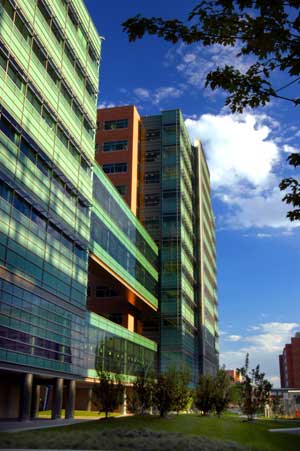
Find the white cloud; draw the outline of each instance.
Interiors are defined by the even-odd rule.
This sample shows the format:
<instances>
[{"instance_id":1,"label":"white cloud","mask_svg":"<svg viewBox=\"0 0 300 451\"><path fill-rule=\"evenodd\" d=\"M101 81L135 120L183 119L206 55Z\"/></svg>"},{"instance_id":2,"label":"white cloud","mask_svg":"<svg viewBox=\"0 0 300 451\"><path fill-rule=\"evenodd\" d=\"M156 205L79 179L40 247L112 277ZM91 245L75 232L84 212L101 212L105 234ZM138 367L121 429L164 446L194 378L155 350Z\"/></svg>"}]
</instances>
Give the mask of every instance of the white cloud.
<instances>
[{"instance_id":1,"label":"white cloud","mask_svg":"<svg viewBox=\"0 0 300 451\"><path fill-rule=\"evenodd\" d=\"M176 68L178 72L189 86L204 88L207 74L219 66L232 65L233 61L236 68L244 72L249 68L251 61L249 57L242 56L238 58L235 56L240 52L240 47L236 46L229 46L225 47L219 44L217 44L207 47L202 46L201 44L187 45L182 44L177 47L169 51L166 56L166 65L171 65ZM209 91L205 91L206 96Z\"/></svg>"},{"instance_id":2,"label":"white cloud","mask_svg":"<svg viewBox=\"0 0 300 451\"><path fill-rule=\"evenodd\" d=\"M239 335L230 335L226 336L226 339L227 341L236 342L241 340L241 336Z\"/></svg>"},{"instance_id":3,"label":"white cloud","mask_svg":"<svg viewBox=\"0 0 300 451\"><path fill-rule=\"evenodd\" d=\"M295 148L295 147L288 145L284 145L283 148L284 152L291 153L298 153L299 151L300 150Z\"/></svg>"},{"instance_id":4,"label":"white cloud","mask_svg":"<svg viewBox=\"0 0 300 451\"><path fill-rule=\"evenodd\" d=\"M180 97L183 93L183 90L181 88L169 86L164 87L160 87L151 92L150 90L142 88L137 88L133 90L136 97L140 100L144 101L148 101L156 105L160 104L163 101L167 99Z\"/></svg>"},{"instance_id":5,"label":"white cloud","mask_svg":"<svg viewBox=\"0 0 300 451\"><path fill-rule=\"evenodd\" d=\"M233 335L226 335L225 333L221 339L221 352L220 356L221 364L225 364L228 369L233 369L238 368L244 365L246 353L249 353L250 359L250 368L254 368L259 363L261 371L265 372L267 377L275 386L279 386L279 354L281 354L285 344L290 342L290 338L294 335L296 331L300 329L300 324L296 323L269 322L251 326L247 329L249 334L243 337L238 335L240 338L235 345L235 349L229 349L230 345L227 343L233 340L227 340Z\"/></svg>"},{"instance_id":6,"label":"white cloud","mask_svg":"<svg viewBox=\"0 0 300 451\"><path fill-rule=\"evenodd\" d=\"M273 165L279 158L279 147L272 141L267 139L271 132L271 129L263 123L260 117L253 114L237 115L220 115L204 114L198 120L186 119L186 125L192 139L200 138L204 146L211 172L211 180L212 186L217 188L230 186L231 188L236 186L242 181L250 182L253 186L260 186L268 181Z\"/></svg>"},{"instance_id":7,"label":"white cloud","mask_svg":"<svg viewBox=\"0 0 300 451\"><path fill-rule=\"evenodd\" d=\"M235 115L223 113L218 115L205 114L197 118L187 118L185 122L192 140L200 138L203 144L210 169L212 189L215 196L227 206L227 210L221 219L222 225L231 228L269 227L290 229L298 225L285 218L289 207L282 202L283 193L278 189L279 178L275 171L276 167L281 161L283 153L274 136L274 129L278 128L278 123L271 117L265 114L254 114L248 113ZM257 238L267 237L261 235Z\"/></svg>"},{"instance_id":8,"label":"white cloud","mask_svg":"<svg viewBox=\"0 0 300 451\"><path fill-rule=\"evenodd\" d=\"M289 209L287 205L282 202L283 195L278 188L274 187L273 190L268 190L264 192L255 193L255 190L249 191L248 195L243 197L238 195L227 196L226 202L231 208L230 212L222 219L225 225L235 229L256 227L260 228L269 227L276 229L281 228L290 229L299 226L295 223L291 223L286 217L286 214ZM261 238L266 237L267 234L257 234L256 237Z\"/></svg>"},{"instance_id":9,"label":"white cloud","mask_svg":"<svg viewBox=\"0 0 300 451\"><path fill-rule=\"evenodd\" d=\"M142 88L135 88L137 89L133 89L135 90L133 91L135 95L141 99L149 99L150 95L150 94L149 90Z\"/></svg>"},{"instance_id":10,"label":"white cloud","mask_svg":"<svg viewBox=\"0 0 300 451\"><path fill-rule=\"evenodd\" d=\"M114 103L106 101L103 101L97 104L99 105L96 107L101 108L112 108L116 106Z\"/></svg>"}]
</instances>

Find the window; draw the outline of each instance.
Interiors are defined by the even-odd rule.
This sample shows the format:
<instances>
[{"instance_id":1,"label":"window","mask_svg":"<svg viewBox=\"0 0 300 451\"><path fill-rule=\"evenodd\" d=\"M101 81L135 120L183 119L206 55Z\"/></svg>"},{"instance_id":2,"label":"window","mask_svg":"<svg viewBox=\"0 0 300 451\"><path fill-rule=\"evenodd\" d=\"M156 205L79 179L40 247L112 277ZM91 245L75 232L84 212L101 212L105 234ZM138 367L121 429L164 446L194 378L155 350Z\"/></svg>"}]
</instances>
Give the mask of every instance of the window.
<instances>
[{"instance_id":1,"label":"window","mask_svg":"<svg viewBox=\"0 0 300 451\"><path fill-rule=\"evenodd\" d=\"M151 141L156 140L160 138L160 130L158 129L148 129L146 132L146 141Z\"/></svg>"},{"instance_id":2,"label":"window","mask_svg":"<svg viewBox=\"0 0 300 451\"><path fill-rule=\"evenodd\" d=\"M124 128L128 128L128 119L122 119L118 120L104 121L104 130L111 130Z\"/></svg>"},{"instance_id":3,"label":"window","mask_svg":"<svg viewBox=\"0 0 300 451\"><path fill-rule=\"evenodd\" d=\"M145 156L145 161L150 162L152 162L159 161L160 155L160 151L158 150L153 150L149 151L146 151Z\"/></svg>"},{"instance_id":4,"label":"window","mask_svg":"<svg viewBox=\"0 0 300 451\"><path fill-rule=\"evenodd\" d=\"M11 79L18 88L23 91L25 90L25 83L24 83L22 78L19 74L16 68L10 62L8 68L8 74Z\"/></svg>"},{"instance_id":5,"label":"window","mask_svg":"<svg viewBox=\"0 0 300 451\"><path fill-rule=\"evenodd\" d=\"M176 190L165 190L163 193L163 198L165 199L172 198L176 198L177 193Z\"/></svg>"},{"instance_id":6,"label":"window","mask_svg":"<svg viewBox=\"0 0 300 451\"><path fill-rule=\"evenodd\" d=\"M7 67L7 62L8 60L6 56L0 51L0 67L2 67L5 72Z\"/></svg>"},{"instance_id":7,"label":"window","mask_svg":"<svg viewBox=\"0 0 300 451\"><path fill-rule=\"evenodd\" d=\"M127 190L127 186L125 185L117 185L116 188L120 195L124 196L125 195L126 195Z\"/></svg>"},{"instance_id":8,"label":"window","mask_svg":"<svg viewBox=\"0 0 300 451\"><path fill-rule=\"evenodd\" d=\"M159 194L146 194L144 198L144 205L147 206L155 206L159 205L160 199L160 198Z\"/></svg>"},{"instance_id":9,"label":"window","mask_svg":"<svg viewBox=\"0 0 300 451\"><path fill-rule=\"evenodd\" d=\"M45 68L46 65L46 61L47 59L45 55L38 45L36 41L34 39L33 46L33 51L35 55L40 62Z\"/></svg>"},{"instance_id":10,"label":"window","mask_svg":"<svg viewBox=\"0 0 300 451\"><path fill-rule=\"evenodd\" d=\"M29 203L23 199L16 193L14 193L14 195L13 206L18 210L25 215L25 216L30 217L31 209L31 207Z\"/></svg>"},{"instance_id":11,"label":"window","mask_svg":"<svg viewBox=\"0 0 300 451\"><path fill-rule=\"evenodd\" d=\"M36 153L34 150L27 141L26 142L22 136L20 148L21 153L31 160L35 165L36 162Z\"/></svg>"},{"instance_id":12,"label":"window","mask_svg":"<svg viewBox=\"0 0 300 451\"><path fill-rule=\"evenodd\" d=\"M128 140L121 140L123 141L118 141L104 142L103 145L103 150L104 152L117 151L124 150L128 150Z\"/></svg>"},{"instance_id":13,"label":"window","mask_svg":"<svg viewBox=\"0 0 300 451\"><path fill-rule=\"evenodd\" d=\"M12 141L16 143L18 141L19 137L19 135L16 130L14 126L2 115L0 121L0 130Z\"/></svg>"},{"instance_id":14,"label":"window","mask_svg":"<svg viewBox=\"0 0 300 451\"><path fill-rule=\"evenodd\" d=\"M127 171L127 163L117 163L113 164L104 164L102 167L104 172L107 173L126 173Z\"/></svg>"},{"instance_id":15,"label":"window","mask_svg":"<svg viewBox=\"0 0 300 451\"><path fill-rule=\"evenodd\" d=\"M116 291L108 287L104 286L96 286L96 297L113 297L117 296L117 295Z\"/></svg>"},{"instance_id":16,"label":"window","mask_svg":"<svg viewBox=\"0 0 300 451\"><path fill-rule=\"evenodd\" d=\"M145 184L159 183L160 179L160 176L159 171L155 171L151 172L146 172L145 174L144 181L145 179Z\"/></svg>"},{"instance_id":17,"label":"window","mask_svg":"<svg viewBox=\"0 0 300 451\"><path fill-rule=\"evenodd\" d=\"M42 103L37 97L35 93L29 88L27 90L27 99L36 110L40 115L41 113L42 107Z\"/></svg>"}]
</instances>

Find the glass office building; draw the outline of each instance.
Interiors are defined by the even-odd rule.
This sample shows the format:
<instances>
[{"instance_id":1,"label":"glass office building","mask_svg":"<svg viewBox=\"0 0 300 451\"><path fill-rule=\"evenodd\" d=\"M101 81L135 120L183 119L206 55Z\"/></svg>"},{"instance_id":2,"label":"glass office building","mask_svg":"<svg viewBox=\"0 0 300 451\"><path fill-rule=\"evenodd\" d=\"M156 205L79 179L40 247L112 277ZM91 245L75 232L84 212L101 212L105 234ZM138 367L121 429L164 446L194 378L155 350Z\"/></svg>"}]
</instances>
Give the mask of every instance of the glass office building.
<instances>
[{"instance_id":1,"label":"glass office building","mask_svg":"<svg viewBox=\"0 0 300 451\"><path fill-rule=\"evenodd\" d=\"M218 367L218 345L216 279L215 229L213 213L211 207L209 174L204 153L200 144L192 147L180 110L162 111L160 115L142 117L143 133L140 158L143 177L140 184L139 201L139 217L160 248L160 321L158 334L160 346L159 358L161 372L172 366L183 366L189 369L195 384L201 373L215 373Z\"/></svg>"},{"instance_id":2,"label":"glass office building","mask_svg":"<svg viewBox=\"0 0 300 451\"><path fill-rule=\"evenodd\" d=\"M0 0L0 297L0 416L28 419L37 415L41 392L51 394L52 418L59 417L65 389L66 417L72 417L75 404L76 380L78 389L87 388L95 375L95 361L105 370L121 374L124 380L131 381L141 366L155 366L156 343L142 336L144 315L157 310L157 246L136 219L132 219L130 210L112 186L105 187L103 170L96 168L93 178L98 81L101 41L82 0L20 0L16 1ZM102 188L106 190L127 219L128 232L124 231L116 218L97 199ZM97 287L104 287L103 280L117 286L109 292L97 289L102 296L86 297L90 278ZM102 310L101 305L110 302L112 297L119 298L111 310Z\"/></svg>"},{"instance_id":3,"label":"glass office building","mask_svg":"<svg viewBox=\"0 0 300 451\"><path fill-rule=\"evenodd\" d=\"M163 111L157 115L141 117L137 114L132 120L133 105L98 110L98 129L96 137L97 149L96 158L117 188L133 186L128 180L135 177L128 149L138 148L138 181L135 195L138 200L137 215L159 248L159 317L149 317L144 329L148 337L153 338L159 343L159 367L162 372L171 367L187 367L191 372L193 383L197 383L200 374L217 372L218 365L218 327L216 281L215 225L211 202L209 173L203 149L200 144L192 145L180 110ZM136 121L139 125L138 145L133 130L136 129ZM124 199L131 205L125 189L123 193ZM126 145L116 145L126 138Z\"/></svg>"}]
</instances>

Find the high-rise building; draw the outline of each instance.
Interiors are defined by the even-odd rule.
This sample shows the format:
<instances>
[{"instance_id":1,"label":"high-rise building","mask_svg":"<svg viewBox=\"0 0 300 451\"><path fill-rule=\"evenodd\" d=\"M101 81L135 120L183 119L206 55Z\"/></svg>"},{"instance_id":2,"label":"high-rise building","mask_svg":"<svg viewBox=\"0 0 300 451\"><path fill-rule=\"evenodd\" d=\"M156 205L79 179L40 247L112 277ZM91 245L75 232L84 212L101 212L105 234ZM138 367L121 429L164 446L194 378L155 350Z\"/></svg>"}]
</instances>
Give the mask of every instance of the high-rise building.
<instances>
[{"instance_id":1,"label":"high-rise building","mask_svg":"<svg viewBox=\"0 0 300 451\"><path fill-rule=\"evenodd\" d=\"M138 217L160 248L159 269L159 320L149 321L147 328L159 342L159 365L162 372L172 366L184 366L189 369L195 383L201 373L215 373L218 366L218 339L217 318L215 226L211 203L209 173L203 149L198 141L193 147L190 141L181 112L177 110L170 110L154 116L144 116L139 120L138 157L138 181L136 193L138 200ZM105 125L113 116L115 123L122 124L123 133L131 134L132 121L127 120L128 112L135 107L119 107L98 110L99 126L96 138L98 151L96 158L106 172L108 170L106 162L107 154L106 148L111 148L110 139L105 130ZM113 148L114 167L120 168L126 160L126 149ZM122 172L126 172L126 178L136 177L131 174L129 165L117 171L111 180L118 187L121 182Z\"/></svg>"},{"instance_id":2,"label":"high-rise building","mask_svg":"<svg viewBox=\"0 0 300 451\"><path fill-rule=\"evenodd\" d=\"M93 172L95 141L97 92L101 41L82 0L62 0L58 2L46 0L0 0L0 385L0 416L28 419L36 416L41 398L45 407L52 408L52 418L59 418L63 401L67 417L72 417L74 408L90 408L90 392L97 368L119 374L128 384L144 366L155 369L157 343L143 336L143 320L157 311L158 253L157 246L98 166Z\"/></svg>"},{"instance_id":3,"label":"high-rise building","mask_svg":"<svg viewBox=\"0 0 300 451\"><path fill-rule=\"evenodd\" d=\"M285 345L283 352L279 357L280 376L281 382L281 388L300 389L300 332L297 332L294 337L291 338L291 343Z\"/></svg>"}]
</instances>

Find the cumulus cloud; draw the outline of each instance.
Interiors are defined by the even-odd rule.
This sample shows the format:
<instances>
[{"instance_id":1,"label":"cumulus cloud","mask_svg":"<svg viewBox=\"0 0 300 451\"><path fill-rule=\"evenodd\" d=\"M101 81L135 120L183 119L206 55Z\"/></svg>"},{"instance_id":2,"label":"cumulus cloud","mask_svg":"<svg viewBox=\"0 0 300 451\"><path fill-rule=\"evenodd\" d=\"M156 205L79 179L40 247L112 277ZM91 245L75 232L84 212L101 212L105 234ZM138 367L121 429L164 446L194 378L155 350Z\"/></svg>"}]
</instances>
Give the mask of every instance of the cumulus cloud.
<instances>
[{"instance_id":1,"label":"cumulus cloud","mask_svg":"<svg viewBox=\"0 0 300 451\"><path fill-rule=\"evenodd\" d=\"M113 103L108 101L101 101L103 102L99 102L97 107L100 108L111 108L117 106Z\"/></svg>"},{"instance_id":2,"label":"cumulus cloud","mask_svg":"<svg viewBox=\"0 0 300 451\"><path fill-rule=\"evenodd\" d=\"M137 88L133 91L136 96L142 100L143 99L149 99L150 97L150 93L148 89L141 88Z\"/></svg>"},{"instance_id":3,"label":"cumulus cloud","mask_svg":"<svg viewBox=\"0 0 300 451\"><path fill-rule=\"evenodd\" d=\"M254 326L250 326L248 329L249 334L244 336L236 335L240 337L236 342L235 349L229 349L229 344L231 335L224 334L221 338L221 347L220 360L221 364L225 364L226 368L231 369L239 368L244 365L246 352L250 354L250 367L252 368L259 364L262 370L275 386L279 386L279 363L278 356L281 354L285 344L290 342L290 338L300 329L300 323L267 322Z\"/></svg>"},{"instance_id":4,"label":"cumulus cloud","mask_svg":"<svg viewBox=\"0 0 300 451\"><path fill-rule=\"evenodd\" d=\"M133 92L137 99L144 101L148 101L154 105L158 105L162 102L167 99L180 97L183 93L183 89L177 87L168 86L164 87L160 87L152 91L144 88L137 88L133 90Z\"/></svg>"},{"instance_id":5,"label":"cumulus cloud","mask_svg":"<svg viewBox=\"0 0 300 451\"><path fill-rule=\"evenodd\" d=\"M278 188L279 178L275 170L277 164L281 161L283 150L276 141L273 130L278 127L278 123L271 117L265 114L230 114L222 113L218 115L205 114L197 118L187 118L185 122L192 140L200 138L204 147L210 170L212 187L214 195L228 207L226 212L222 217L222 224L231 228L269 227L289 229L297 225L290 222L286 217L288 206L282 202L283 195Z\"/></svg>"}]
</instances>

